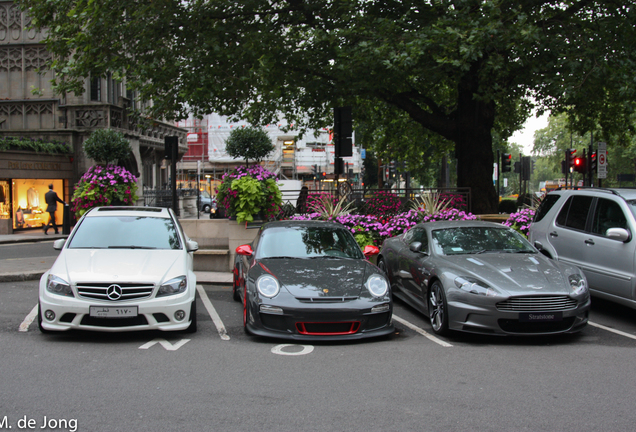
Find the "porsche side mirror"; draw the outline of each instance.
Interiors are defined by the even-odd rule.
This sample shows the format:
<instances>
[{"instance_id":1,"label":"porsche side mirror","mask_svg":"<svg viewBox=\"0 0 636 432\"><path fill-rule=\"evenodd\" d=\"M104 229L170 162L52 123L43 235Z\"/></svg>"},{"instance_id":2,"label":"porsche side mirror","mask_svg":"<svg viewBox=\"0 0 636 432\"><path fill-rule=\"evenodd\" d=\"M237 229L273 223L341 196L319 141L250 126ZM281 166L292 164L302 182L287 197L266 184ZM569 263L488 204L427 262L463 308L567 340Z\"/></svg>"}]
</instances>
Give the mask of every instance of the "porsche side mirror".
<instances>
[{"instance_id":1,"label":"porsche side mirror","mask_svg":"<svg viewBox=\"0 0 636 432\"><path fill-rule=\"evenodd\" d=\"M236 249L236 253L239 255L246 256L251 256L253 253L253 251L250 245L248 244L244 245L242 245L237 247Z\"/></svg>"},{"instance_id":2,"label":"porsche side mirror","mask_svg":"<svg viewBox=\"0 0 636 432\"><path fill-rule=\"evenodd\" d=\"M421 242L416 242L418 241L410 243L409 248L410 251L418 253L421 252L422 244Z\"/></svg>"},{"instance_id":3,"label":"porsche side mirror","mask_svg":"<svg viewBox=\"0 0 636 432\"><path fill-rule=\"evenodd\" d=\"M373 256L379 254L379 248L376 246L370 245L366 245L363 251L364 256L367 257Z\"/></svg>"}]
</instances>

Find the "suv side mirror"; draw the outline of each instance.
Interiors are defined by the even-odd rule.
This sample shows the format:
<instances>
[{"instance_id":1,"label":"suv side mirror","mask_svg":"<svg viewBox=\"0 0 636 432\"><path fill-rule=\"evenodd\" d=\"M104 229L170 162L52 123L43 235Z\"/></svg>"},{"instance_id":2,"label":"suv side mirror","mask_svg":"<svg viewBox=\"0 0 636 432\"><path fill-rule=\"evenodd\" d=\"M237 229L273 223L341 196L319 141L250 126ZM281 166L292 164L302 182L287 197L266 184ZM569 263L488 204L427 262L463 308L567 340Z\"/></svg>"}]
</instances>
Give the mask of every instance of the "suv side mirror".
<instances>
[{"instance_id":1,"label":"suv side mirror","mask_svg":"<svg viewBox=\"0 0 636 432\"><path fill-rule=\"evenodd\" d=\"M535 241L534 244L534 246L537 250L542 251L544 248L542 243L538 241Z\"/></svg>"},{"instance_id":2,"label":"suv side mirror","mask_svg":"<svg viewBox=\"0 0 636 432\"><path fill-rule=\"evenodd\" d=\"M611 239L619 241L624 242L628 241L630 239L630 235L629 231L623 228L609 228L606 232L606 237L607 237Z\"/></svg>"}]
</instances>

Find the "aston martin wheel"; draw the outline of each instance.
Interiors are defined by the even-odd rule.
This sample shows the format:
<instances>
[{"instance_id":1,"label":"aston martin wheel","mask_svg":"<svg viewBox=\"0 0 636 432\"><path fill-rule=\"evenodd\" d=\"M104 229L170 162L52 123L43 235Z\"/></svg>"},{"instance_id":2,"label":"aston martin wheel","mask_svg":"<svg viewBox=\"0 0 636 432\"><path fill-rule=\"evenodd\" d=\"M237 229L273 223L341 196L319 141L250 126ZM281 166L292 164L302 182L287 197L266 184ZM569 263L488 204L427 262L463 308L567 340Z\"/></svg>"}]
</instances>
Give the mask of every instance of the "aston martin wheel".
<instances>
[{"instance_id":1,"label":"aston martin wheel","mask_svg":"<svg viewBox=\"0 0 636 432\"><path fill-rule=\"evenodd\" d=\"M433 284L429 292L428 298L429 316L433 331L438 335L444 335L448 333L448 308L443 287L440 282L436 281Z\"/></svg>"}]
</instances>

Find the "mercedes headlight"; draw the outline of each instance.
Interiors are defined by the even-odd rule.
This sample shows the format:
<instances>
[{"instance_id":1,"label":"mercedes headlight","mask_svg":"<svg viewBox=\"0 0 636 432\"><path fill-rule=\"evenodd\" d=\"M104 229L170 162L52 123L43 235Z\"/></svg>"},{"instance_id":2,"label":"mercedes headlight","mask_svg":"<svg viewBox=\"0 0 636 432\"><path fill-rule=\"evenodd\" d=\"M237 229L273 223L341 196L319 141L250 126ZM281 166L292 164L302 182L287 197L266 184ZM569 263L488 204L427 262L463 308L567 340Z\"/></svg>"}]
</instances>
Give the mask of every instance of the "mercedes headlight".
<instances>
[{"instance_id":1,"label":"mercedes headlight","mask_svg":"<svg viewBox=\"0 0 636 432\"><path fill-rule=\"evenodd\" d=\"M384 296L388 292L389 286L385 278L376 274L369 277L366 282L365 286L374 297L380 297Z\"/></svg>"},{"instance_id":2,"label":"mercedes headlight","mask_svg":"<svg viewBox=\"0 0 636 432\"><path fill-rule=\"evenodd\" d=\"M587 286L586 279L580 274L574 274L569 276L568 277L569 283L572 290L573 294L578 295L585 293L587 290Z\"/></svg>"},{"instance_id":3,"label":"mercedes headlight","mask_svg":"<svg viewBox=\"0 0 636 432\"><path fill-rule=\"evenodd\" d=\"M54 275L49 274L46 285L46 290L54 294L65 296L74 297L72 290L69 283L62 279Z\"/></svg>"},{"instance_id":4,"label":"mercedes headlight","mask_svg":"<svg viewBox=\"0 0 636 432\"><path fill-rule=\"evenodd\" d=\"M498 293L483 282L475 278L469 277L460 277L455 278L455 284L458 288L475 295L481 295L489 297L494 297Z\"/></svg>"},{"instance_id":5,"label":"mercedes headlight","mask_svg":"<svg viewBox=\"0 0 636 432\"><path fill-rule=\"evenodd\" d=\"M260 294L266 297L270 298L275 297L279 293L280 289L280 285L277 279L270 275L262 275L257 279L256 284L257 289Z\"/></svg>"},{"instance_id":6,"label":"mercedes headlight","mask_svg":"<svg viewBox=\"0 0 636 432\"><path fill-rule=\"evenodd\" d=\"M164 283L159 289L156 297L167 296L173 295L185 292L187 288L187 276L179 276L181 277L174 278Z\"/></svg>"}]
</instances>

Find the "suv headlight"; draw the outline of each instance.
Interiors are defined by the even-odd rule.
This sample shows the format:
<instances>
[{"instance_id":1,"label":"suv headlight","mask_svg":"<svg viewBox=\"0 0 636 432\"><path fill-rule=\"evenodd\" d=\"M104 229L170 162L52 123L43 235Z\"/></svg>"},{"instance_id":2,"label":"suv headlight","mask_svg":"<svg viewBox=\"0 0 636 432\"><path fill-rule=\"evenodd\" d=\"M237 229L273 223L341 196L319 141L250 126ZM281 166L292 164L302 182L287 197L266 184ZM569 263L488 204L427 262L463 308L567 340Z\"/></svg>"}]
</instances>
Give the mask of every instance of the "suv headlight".
<instances>
[{"instance_id":1,"label":"suv headlight","mask_svg":"<svg viewBox=\"0 0 636 432\"><path fill-rule=\"evenodd\" d=\"M170 280L164 283L159 289L156 297L167 296L173 295L185 292L187 288L187 276L181 276Z\"/></svg>"},{"instance_id":2,"label":"suv headlight","mask_svg":"<svg viewBox=\"0 0 636 432\"><path fill-rule=\"evenodd\" d=\"M389 287L387 282L385 278L376 274L369 277L366 282L365 286L374 297L380 297L384 296L387 292Z\"/></svg>"},{"instance_id":3,"label":"suv headlight","mask_svg":"<svg viewBox=\"0 0 636 432\"><path fill-rule=\"evenodd\" d=\"M489 297L494 297L498 293L483 282L477 279L470 277L463 277L459 276L454 280L455 284L458 288L475 295L481 295Z\"/></svg>"},{"instance_id":4,"label":"suv headlight","mask_svg":"<svg viewBox=\"0 0 636 432\"><path fill-rule=\"evenodd\" d=\"M584 294L587 290L587 286L586 279L580 274L574 274L569 276L568 277L569 283L573 293L576 295Z\"/></svg>"},{"instance_id":5,"label":"suv headlight","mask_svg":"<svg viewBox=\"0 0 636 432\"><path fill-rule=\"evenodd\" d=\"M54 275L49 274L46 285L46 290L54 294L65 296L74 297L72 290L69 283L62 279Z\"/></svg>"}]
</instances>

